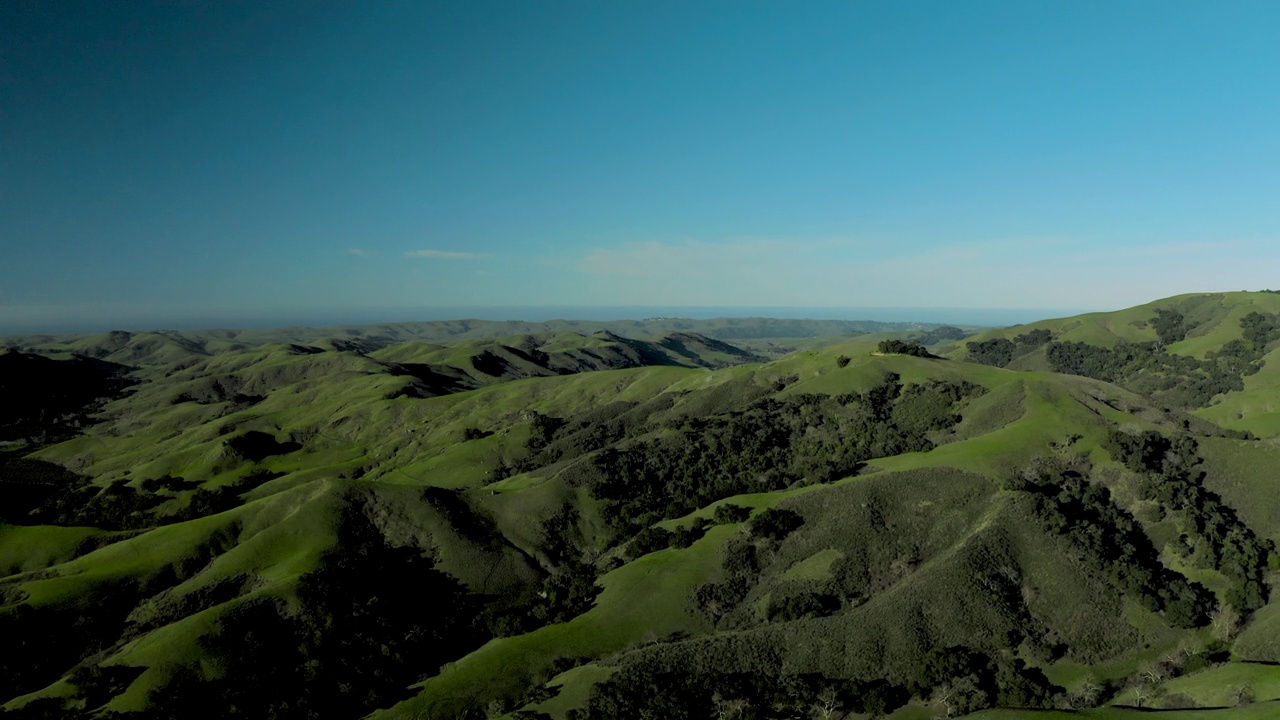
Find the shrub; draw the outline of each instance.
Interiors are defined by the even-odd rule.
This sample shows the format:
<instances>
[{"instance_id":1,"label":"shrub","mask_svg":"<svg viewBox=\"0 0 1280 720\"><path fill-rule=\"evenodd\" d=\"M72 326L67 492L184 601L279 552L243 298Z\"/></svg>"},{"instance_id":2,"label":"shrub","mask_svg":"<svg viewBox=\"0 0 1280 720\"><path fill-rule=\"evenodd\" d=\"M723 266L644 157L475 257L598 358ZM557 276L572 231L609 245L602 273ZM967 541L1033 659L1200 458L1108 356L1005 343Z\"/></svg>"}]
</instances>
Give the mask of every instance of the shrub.
<instances>
[{"instance_id":1,"label":"shrub","mask_svg":"<svg viewBox=\"0 0 1280 720\"><path fill-rule=\"evenodd\" d=\"M753 537L760 538L768 538L775 541L780 541L804 524L804 518L793 510L771 508L758 515L751 523L750 529Z\"/></svg>"},{"instance_id":2,"label":"shrub","mask_svg":"<svg viewBox=\"0 0 1280 720\"><path fill-rule=\"evenodd\" d=\"M747 520L750 516L751 512L750 508L730 503L726 503L716 507L713 517L714 524L720 525L738 523Z\"/></svg>"},{"instance_id":3,"label":"shrub","mask_svg":"<svg viewBox=\"0 0 1280 720\"><path fill-rule=\"evenodd\" d=\"M470 441L484 438L493 435L492 431L487 431L472 427L468 427L464 429L463 434L464 441Z\"/></svg>"}]
</instances>

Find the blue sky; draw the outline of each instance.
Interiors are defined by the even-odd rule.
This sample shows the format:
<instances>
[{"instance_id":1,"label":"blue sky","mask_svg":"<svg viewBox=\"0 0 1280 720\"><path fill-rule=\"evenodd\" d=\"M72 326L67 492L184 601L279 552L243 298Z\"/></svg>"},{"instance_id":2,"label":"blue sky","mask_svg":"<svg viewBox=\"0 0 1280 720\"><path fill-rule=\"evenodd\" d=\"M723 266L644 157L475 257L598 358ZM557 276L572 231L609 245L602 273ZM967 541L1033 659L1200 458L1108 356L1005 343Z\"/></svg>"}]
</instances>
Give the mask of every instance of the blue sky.
<instances>
[{"instance_id":1,"label":"blue sky","mask_svg":"<svg viewBox=\"0 0 1280 720\"><path fill-rule=\"evenodd\" d=\"M1269 32L1280 20L1278 3L1106 2L304 2L34 2L0 3L0 319L35 323L73 318L237 316L318 308L416 308L450 306L741 306L1118 308L1182 292L1280 287L1280 47Z\"/></svg>"}]
</instances>

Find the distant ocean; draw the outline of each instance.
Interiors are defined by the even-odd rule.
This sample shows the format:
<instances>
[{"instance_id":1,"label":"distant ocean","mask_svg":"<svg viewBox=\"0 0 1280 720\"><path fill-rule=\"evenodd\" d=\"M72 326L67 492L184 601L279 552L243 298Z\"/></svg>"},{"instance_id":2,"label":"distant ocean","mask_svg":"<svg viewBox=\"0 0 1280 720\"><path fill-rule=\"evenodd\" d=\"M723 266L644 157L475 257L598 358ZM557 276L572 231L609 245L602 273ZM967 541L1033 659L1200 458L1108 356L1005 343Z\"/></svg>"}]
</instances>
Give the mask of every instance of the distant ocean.
<instances>
[{"instance_id":1,"label":"distant ocean","mask_svg":"<svg viewBox=\"0 0 1280 720\"><path fill-rule=\"evenodd\" d=\"M675 317L701 319L731 317L768 317L798 319L867 320L886 322L913 322L998 327L1090 312L1082 309L924 307L905 308L883 307L742 307L623 306L463 307L377 308L244 312L217 314L180 314L160 311L117 316L88 312L75 319L62 312L56 319L28 313L11 316L0 306L0 335L86 333L97 333L109 331L182 330L229 328L319 327L465 319L539 322L558 319L599 321Z\"/></svg>"}]
</instances>

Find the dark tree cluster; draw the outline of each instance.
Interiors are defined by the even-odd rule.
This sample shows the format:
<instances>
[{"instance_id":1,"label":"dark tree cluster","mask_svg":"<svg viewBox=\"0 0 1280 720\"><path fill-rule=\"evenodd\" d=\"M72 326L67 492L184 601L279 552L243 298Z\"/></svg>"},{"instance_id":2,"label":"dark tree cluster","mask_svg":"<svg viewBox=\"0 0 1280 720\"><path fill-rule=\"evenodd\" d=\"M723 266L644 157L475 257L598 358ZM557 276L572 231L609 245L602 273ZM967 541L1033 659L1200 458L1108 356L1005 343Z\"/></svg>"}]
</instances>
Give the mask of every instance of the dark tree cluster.
<instances>
[{"instance_id":1,"label":"dark tree cluster","mask_svg":"<svg viewBox=\"0 0 1280 720\"><path fill-rule=\"evenodd\" d=\"M1250 361L1243 362L1239 356L1214 354L1204 360L1169 353L1156 343L1122 343L1111 349L1077 342L1056 342L1049 345L1047 355L1050 366L1056 372L1078 375L1116 383L1170 405L1189 408L1203 407L1217 394L1244 389L1243 376L1257 371L1257 366Z\"/></svg>"},{"instance_id":2,"label":"dark tree cluster","mask_svg":"<svg viewBox=\"0 0 1280 720\"><path fill-rule=\"evenodd\" d=\"M526 453L522 456L503 462L496 471L496 479L500 479L585 455L619 441L640 430L640 425L648 414L669 407L672 402L671 394L663 394L644 404L625 402L614 402L569 419L558 418L535 412L531 414L530 437L525 444Z\"/></svg>"},{"instance_id":3,"label":"dark tree cluster","mask_svg":"<svg viewBox=\"0 0 1280 720\"><path fill-rule=\"evenodd\" d=\"M1012 341L1006 338L995 338L984 341L975 341L966 343L967 357L970 361L997 367L1005 367L1014 359L1016 346Z\"/></svg>"},{"instance_id":4,"label":"dark tree cluster","mask_svg":"<svg viewBox=\"0 0 1280 720\"><path fill-rule=\"evenodd\" d=\"M766 610L766 619L770 622L785 622L800 619L831 616L841 609L842 603L839 597L833 594L810 590L803 590L793 594L771 597Z\"/></svg>"},{"instance_id":5,"label":"dark tree cluster","mask_svg":"<svg viewBox=\"0 0 1280 720\"><path fill-rule=\"evenodd\" d=\"M83 699L85 708L90 709L99 708L124 691L146 670L142 667L124 666L104 666L92 664L81 666L68 675L68 680L76 689L76 695Z\"/></svg>"},{"instance_id":6,"label":"dark tree cluster","mask_svg":"<svg viewBox=\"0 0 1280 720\"><path fill-rule=\"evenodd\" d=\"M243 495L271 480L281 477L283 473L259 469L250 472L235 481L211 489L199 488L193 492L186 506L173 516L165 518L165 522L178 522L207 516L227 511L243 503Z\"/></svg>"},{"instance_id":7,"label":"dark tree cluster","mask_svg":"<svg viewBox=\"0 0 1280 720\"><path fill-rule=\"evenodd\" d=\"M212 489L198 488L200 481L168 476L141 480L136 488L126 479L117 480L103 487L58 466L38 460L10 459L0 456L0 500L10 500L0 515L8 521L66 526L88 526L111 530L136 530L203 517L231 509L242 503L242 495L283 474L258 468L236 480ZM184 494L189 493L187 504L169 515L156 511L159 506Z\"/></svg>"},{"instance_id":8,"label":"dark tree cluster","mask_svg":"<svg viewBox=\"0 0 1280 720\"><path fill-rule=\"evenodd\" d=\"M485 438L493 435L493 432L474 427L466 427L463 431L463 437L464 441L471 441Z\"/></svg>"},{"instance_id":9,"label":"dark tree cluster","mask_svg":"<svg viewBox=\"0 0 1280 720\"><path fill-rule=\"evenodd\" d=\"M913 341L906 341L894 339L887 339L879 342L877 348L877 352L884 354L896 354L907 355L925 358L936 358L921 343Z\"/></svg>"},{"instance_id":10,"label":"dark tree cluster","mask_svg":"<svg viewBox=\"0 0 1280 720\"><path fill-rule=\"evenodd\" d=\"M760 579L761 564L756 544L745 538L735 538L725 546L722 555L723 579L718 582L704 583L696 588L691 599L693 608L705 615L714 625L740 605Z\"/></svg>"},{"instance_id":11,"label":"dark tree cluster","mask_svg":"<svg viewBox=\"0 0 1280 720\"><path fill-rule=\"evenodd\" d=\"M1159 345L1164 346L1184 340L1190 328L1187 323L1182 313L1176 310L1156 309L1156 316L1150 321L1157 335Z\"/></svg>"},{"instance_id":12,"label":"dark tree cluster","mask_svg":"<svg viewBox=\"0 0 1280 720\"><path fill-rule=\"evenodd\" d=\"M924 383L908 385L901 392L888 412L878 411L880 415L911 437L922 436L953 427L961 421L962 417L957 411L967 400L985 394L985 388L965 381L956 382L931 380Z\"/></svg>"},{"instance_id":13,"label":"dark tree cluster","mask_svg":"<svg viewBox=\"0 0 1280 720\"><path fill-rule=\"evenodd\" d=\"M1189 628L1203 625L1213 604L1212 594L1204 587L1165 567L1159 557L1159 553L1133 516L1114 503L1107 488L1090 482L1077 472L1054 467L1043 467L1007 481L1007 489L1028 493L1034 500L1034 510L1049 531L1064 536L1077 547L1080 558L1102 564L1111 582L1121 591L1138 596L1149 610L1162 612L1172 625Z\"/></svg>"},{"instance_id":14,"label":"dark tree cluster","mask_svg":"<svg viewBox=\"0 0 1280 720\"><path fill-rule=\"evenodd\" d=\"M320 567L299 579L297 610L289 610L281 600L251 600L223 615L218 631L201 640L208 655L217 659L223 674L208 678L198 666L182 670L151 694L149 717L269 717L308 718L357 717L404 698L407 688L423 670L436 668L477 648L488 636L475 626L476 600L452 577L434 568L432 561L413 548L390 546L358 508L349 506L341 524L337 546L321 558Z\"/></svg>"},{"instance_id":15,"label":"dark tree cluster","mask_svg":"<svg viewBox=\"0 0 1280 720\"><path fill-rule=\"evenodd\" d=\"M1143 477L1140 487L1143 498L1160 502L1167 511L1178 514L1183 520L1183 526L1203 540L1209 565L1223 573L1233 583L1226 596L1226 601L1242 613L1254 610L1266 603L1268 595L1266 580L1270 555L1274 550L1270 542L1258 537L1220 497L1203 486L1204 474L1198 467L1202 462L1195 439L1185 435L1171 439L1153 431L1133 434L1113 430L1109 437L1108 448L1112 455Z\"/></svg>"},{"instance_id":16,"label":"dark tree cluster","mask_svg":"<svg viewBox=\"0 0 1280 720\"><path fill-rule=\"evenodd\" d=\"M225 442L225 446L229 452L252 462L260 462L271 456L287 454L301 449L302 445L296 442L290 441L279 442L272 434L254 430L229 439Z\"/></svg>"},{"instance_id":17,"label":"dark tree cluster","mask_svg":"<svg viewBox=\"0 0 1280 720\"><path fill-rule=\"evenodd\" d=\"M31 519L44 524L70 526L89 526L112 530L140 529L160 524L151 511L157 506L171 498L154 493L140 491L129 485L127 480L118 480L104 487L93 484L86 478L79 478L74 484L64 486L31 514Z\"/></svg>"},{"instance_id":18,"label":"dark tree cluster","mask_svg":"<svg viewBox=\"0 0 1280 720\"><path fill-rule=\"evenodd\" d=\"M742 720L795 717L842 717L849 713L867 713L874 717L880 717L906 704L910 696L904 687L881 680L850 680L819 675L788 675L745 672L731 673L674 671L656 663L637 662L626 666L607 681L594 688L586 710L569 711L571 720L620 720L648 718L697 719L721 717Z\"/></svg>"},{"instance_id":19,"label":"dark tree cluster","mask_svg":"<svg viewBox=\"0 0 1280 720\"><path fill-rule=\"evenodd\" d=\"M1154 344L1148 343L1136 344L1122 343L1111 349L1080 342L1055 342L1049 346L1046 356L1052 369L1057 372L1084 376L1116 383L1123 378L1140 371L1153 362L1156 351Z\"/></svg>"},{"instance_id":20,"label":"dark tree cluster","mask_svg":"<svg viewBox=\"0 0 1280 720\"><path fill-rule=\"evenodd\" d=\"M127 616L144 593L137 583L120 581L102 584L88 591L74 604L35 607L22 603L0 607L0 678L11 696L32 692L55 681L80 661L111 646L123 632Z\"/></svg>"},{"instance_id":21,"label":"dark tree cluster","mask_svg":"<svg viewBox=\"0 0 1280 720\"><path fill-rule=\"evenodd\" d=\"M590 609L602 589L596 582L602 569L584 561L579 547L581 536L578 526L578 514L567 504L540 524L539 532L540 546L551 569L536 592L513 603L495 597L483 610L479 621L493 637L506 637L526 633L549 624L567 621ZM500 533L489 521L462 504L450 512L450 525L462 528L478 539L498 537ZM447 494L454 499L454 506L463 503L459 494L435 488L432 493L438 495ZM669 541L675 533L668 533L662 538Z\"/></svg>"},{"instance_id":22,"label":"dark tree cluster","mask_svg":"<svg viewBox=\"0 0 1280 720\"><path fill-rule=\"evenodd\" d=\"M529 614L537 623L528 629L561 622L565 622L585 612L591 608L601 589L596 583L597 575L596 568L588 563L580 562L571 562L547 576L540 597L540 601L533 604Z\"/></svg>"},{"instance_id":23,"label":"dark tree cluster","mask_svg":"<svg viewBox=\"0 0 1280 720\"><path fill-rule=\"evenodd\" d=\"M1121 343L1111 349L1079 342L1054 342L1048 346L1046 354L1051 367L1056 372L1079 375L1116 383L1170 405L1187 408L1205 407L1217 394L1244 389L1244 378L1259 371L1268 344L1280 338L1280 315L1252 312L1240 320L1243 339L1228 341L1219 350L1207 352L1205 360L1166 352L1165 345L1184 338L1187 330L1185 319L1175 311L1159 311L1152 321L1160 340L1146 343Z\"/></svg>"},{"instance_id":24,"label":"dark tree cluster","mask_svg":"<svg viewBox=\"0 0 1280 720\"><path fill-rule=\"evenodd\" d=\"M658 526L651 526L640 531L627 545L627 553L630 557L635 558L654 552L670 548L687 548L705 535L708 523L704 521L690 526L681 526L672 531L667 530Z\"/></svg>"},{"instance_id":25,"label":"dark tree cluster","mask_svg":"<svg viewBox=\"0 0 1280 720\"><path fill-rule=\"evenodd\" d=\"M600 572L595 566L583 560L581 549L581 533L578 527L579 516L571 505L567 504L541 524L539 534L544 550L553 567L536 599L522 605L520 611L524 613L517 623L521 628L520 632L526 632L549 624L567 621L589 610L602 589L596 582ZM486 537L499 537L500 533L495 526Z\"/></svg>"},{"instance_id":26,"label":"dark tree cluster","mask_svg":"<svg viewBox=\"0 0 1280 720\"><path fill-rule=\"evenodd\" d=\"M6 350L0 352L0 440L26 440L34 445L68 438L78 434L82 426L94 423L94 416L107 401L120 396L137 381L128 376L129 367L85 356L76 356L66 360L56 360L33 354Z\"/></svg>"},{"instance_id":27,"label":"dark tree cluster","mask_svg":"<svg viewBox=\"0 0 1280 720\"><path fill-rule=\"evenodd\" d=\"M1011 340L1004 338L995 338L984 341L966 343L967 356L970 361L997 367L1006 367L1014 360L1027 354L1049 342L1052 338L1052 333L1046 329L1037 329L1016 336Z\"/></svg>"},{"instance_id":28,"label":"dark tree cluster","mask_svg":"<svg viewBox=\"0 0 1280 720\"><path fill-rule=\"evenodd\" d=\"M693 606L715 623L739 606L758 582L761 569L760 557L761 547L767 552L804 524L804 517L793 510L770 508L757 515L748 526L748 536L733 540L725 547L722 563L724 579L719 582L705 583L695 590L692 600ZM842 606L841 598L829 592L821 592L814 590L773 597L765 611L769 622L781 622L808 617L823 617L837 612Z\"/></svg>"},{"instance_id":29,"label":"dark tree cluster","mask_svg":"<svg viewBox=\"0 0 1280 720\"><path fill-rule=\"evenodd\" d=\"M531 412L532 418L530 425L530 435L525 443L526 449L536 452L546 447L552 440L560 429L566 424L565 420L535 412Z\"/></svg>"},{"instance_id":30,"label":"dark tree cluster","mask_svg":"<svg viewBox=\"0 0 1280 720\"><path fill-rule=\"evenodd\" d=\"M578 525L580 516L571 503L565 503L554 513L549 516L539 524L538 531L539 546L546 557L548 563L553 566L560 566L577 559L582 555L580 548L582 535ZM477 539L498 537L500 533L490 521L485 521L484 534L478 535ZM474 517L479 515L470 509L468 505L469 514ZM462 493L456 493L458 498L464 497ZM481 524L476 520L475 525Z\"/></svg>"},{"instance_id":31,"label":"dark tree cluster","mask_svg":"<svg viewBox=\"0 0 1280 720\"><path fill-rule=\"evenodd\" d=\"M1052 333L1047 329L1036 329L1025 333L1017 335L1013 339L1014 344L1021 348L1026 348L1033 349L1041 346L1052 340Z\"/></svg>"},{"instance_id":32,"label":"dark tree cluster","mask_svg":"<svg viewBox=\"0 0 1280 720\"><path fill-rule=\"evenodd\" d=\"M16 524L30 524L43 522L41 518L32 517L32 511L50 502L61 493L77 491L87 483L86 479L58 465L41 460L21 457L15 452L0 452L0 521Z\"/></svg>"},{"instance_id":33,"label":"dark tree cluster","mask_svg":"<svg viewBox=\"0 0 1280 720\"><path fill-rule=\"evenodd\" d=\"M1042 709L1051 707L1064 690L1052 684L1042 671L1016 658L998 660L969 648L957 646L935 649L920 657L895 680L883 678L843 678L818 674L783 674L776 659L762 658L754 664L760 669L737 672L671 670L673 666L694 664L679 662L678 650L627 663L607 681L594 688L585 711L571 711L570 717L582 720L602 718L735 718L739 720L763 720L777 718L840 718L856 712L880 718L905 705L913 697L941 702L953 717L995 707Z\"/></svg>"},{"instance_id":34,"label":"dark tree cluster","mask_svg":"<svg viewBox=\"0 0 1280 720\"><path fill-rule=\"evenodd\" d=\"M1280 334L1280 314L1268 313L1261 313L1256 311L1248 314L1241 319L1240 324L1242 329L1243 341L1253 350L1260 353L1264 351L1267 345L1277 339Z\"/></svg>"},{"instance_id":35,"label":"dark tree cluster","mask_svg":"<svg viewBox=\"0 0 1280 720\"><path fill-rule=\"evenodd\" d=\"M864 460L933 448L929 435L958 423L957 406L983 391L979 386L941 382L904 387L892 372L868 392L832 397L813 395L761 399L743 411L718 417L688 420L679 434L641 442L626 448L609 447L595 457L592 470L578 478L603 505L604 517L626 536L661 520L678 517L723 498L745 493L776 491L800 482L826 482L853 474Z\"/></svg>"},{"instance_id":36,"label":"dark tree cluster","mask_svg":"<svg viewBox=\"0 0 1280 720\"><path fill-rule=\"evenodd\" d=\"M576 560L559 566L545 577L539 590L524 600L521 604L513 605L498 598L485 598L492 601L478 612L476 624L484 629L485 634L495 637L510 637L530 632L550 624L566 622L589 610L602 589L597 583L598 571L594 565Z\"/></svg>"},{"instance_id":37,"label":"dark tree cluster","mask_svg":"<svg viewBox=\"0 0 1280 720\"><path fill-rule=\"evenodd\" d=\"M758 515L752 520L749 526L750 532L753 538L766 539L779 542L803 525L805 519L798 513L788 509L769 508Z\"/></svg>"},{"instance_id":38,"label":"dark tree cluster","mask_svg":"<svg viewBox=\"0 0 1280 720\"><path fill-rule=\"evenodd\" d=\"M1062 694L1063 688L1053 685L1040 669L1028 666L1021 658L997 660L981 652L961 646L933 649L918 659L908 673L907 687L914 696L922 699L935 698L944 706L950 716L961 716L992 707L1043 709L1053 707L1055 698Z\"/></svg>"},{"instance_id":39,"label":"dark tree cluster","mask_svg":"<svg viewBox=\"0 0 1280 720\"><path fill-rule=\"evenodd\" d=\"M725 503L716 507L713 516L713 523L717 525L731 524L743 522L749 518L751 514L750 508L731 503Z\"/></svg>"},{"instance_id":40,"label":"dark tree cluster","mask_svg":"<svg viewBox=\"0 0 1280 720\"><path fill-rule=\"evenodd\" d=\"M184 478L166 475L161 477L144 479L139 483L139 487L146 492L155 493L165 491L176 493L187 491L201 484L199 480L188 480ZM254 471L258 473L265 471Z\"/></svg>"}]
</instances>

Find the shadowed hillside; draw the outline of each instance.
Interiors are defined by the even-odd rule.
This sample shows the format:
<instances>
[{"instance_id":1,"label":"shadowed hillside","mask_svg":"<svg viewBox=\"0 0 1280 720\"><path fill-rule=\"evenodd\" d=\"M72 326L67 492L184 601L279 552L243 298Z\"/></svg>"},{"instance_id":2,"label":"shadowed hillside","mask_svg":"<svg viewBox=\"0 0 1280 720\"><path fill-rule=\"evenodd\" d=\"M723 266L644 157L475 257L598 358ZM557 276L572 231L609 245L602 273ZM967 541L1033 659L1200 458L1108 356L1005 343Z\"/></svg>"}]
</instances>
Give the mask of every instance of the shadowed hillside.
<instances>
[{"instance_id":1,"label":"shadowed hillside","mask_svg":"<svg viewBox=\"0 0 1280 720\"><path fill-rule=\"evenodd\" d=\"M40 355L11 351L0 352L0 442L22 441L43 442L52 437L73 435L103 403L121 394L132 382L127 376L130 367L83 356L76 356L63 360L55 360Z\"/></svg>"},{"instance_id":2,"label":"shadowed hillside","mask_svg":"<svg viewBox=\"0 0 1280 720\"><path fill-rule=\"evenodd\" d=\"M1053 343L1077 342L1071 321L1055 321L966 339L979 344L1003 338L1016 347L1006 362L969 362L964 338L952 358L882 351L884 336L842 340L768 361L725 340L684 331L645 340L614 332L546 332L447 340L236 343L226 337L192 345L167 334L57 341L98 346L106 363L133 357L135 389L96 408L78 437L5 454L0 485L0 657L5 717L467 717L838 717L1023 716L1031 710L1082 708L1085 717L1131 717L1120 705L1222 704L1221 683L1248 683L1254 705L1213 716L1239 719L1280 695L1280 676L1242 661L1275 661L1271 575L1279 533L1269 443L1208 421L1215 406L1183 408L1166 402L1175 383L1151 391L1146 378L1208 374L1207 366L1147 365L1123 376L1035 368ZM1095 346L1108 351L1159 332L1187 335L1149 351L1201 362L1222 357L1175 352L1202 331L1246 344L1265 373L1270 331L1233 305L1212 328L1207 301L1174 299L1134 311L1160 330L1099 320L1096 327L1132 327L1133 337ZM1265 403L1265 392L1245 386L1237 396Z\"/></svg>"}]
</instances>

